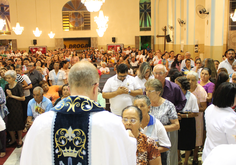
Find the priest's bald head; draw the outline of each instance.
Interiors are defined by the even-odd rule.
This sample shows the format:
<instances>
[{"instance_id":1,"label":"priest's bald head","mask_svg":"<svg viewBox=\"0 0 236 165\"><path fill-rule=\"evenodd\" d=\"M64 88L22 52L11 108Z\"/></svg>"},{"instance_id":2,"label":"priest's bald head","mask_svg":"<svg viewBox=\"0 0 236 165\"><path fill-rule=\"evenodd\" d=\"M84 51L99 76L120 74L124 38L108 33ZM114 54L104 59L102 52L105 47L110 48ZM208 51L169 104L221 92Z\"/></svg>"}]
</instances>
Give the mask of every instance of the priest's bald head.
<instances>
[{"instance_id":1,"label":"priest's bald head","mask_svg":"<svg viewBox=\"0 0 236 165\"><path fill-rule=\"evenodd\" d=\"M97 96L99 81L99 77L97 69L94 66L94 65L89 62L83 61L85 62L79 62L77 63L70 69L68 77L69 86L71 94L71 96L75 96L80 95L86 96L95 101L97 101Z\"/></svg>"}]
</instances>

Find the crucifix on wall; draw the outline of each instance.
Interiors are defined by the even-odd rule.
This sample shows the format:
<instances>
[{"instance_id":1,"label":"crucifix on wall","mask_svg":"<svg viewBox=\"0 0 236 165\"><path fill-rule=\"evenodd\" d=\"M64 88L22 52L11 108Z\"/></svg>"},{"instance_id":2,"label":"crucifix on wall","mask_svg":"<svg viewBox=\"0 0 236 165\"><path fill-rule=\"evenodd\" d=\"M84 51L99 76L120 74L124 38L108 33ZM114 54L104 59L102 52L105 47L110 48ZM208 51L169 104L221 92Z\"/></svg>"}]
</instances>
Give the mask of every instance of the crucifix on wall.
<instances>
[{"instance_id":1,"label":"crucifix on wall","mask_svg":"<svg viewBox=\"0 0 236 165\"><path fill-rule=\"evenodd\" d=\"M158 35L155 37L164 37L164 52L166 49L166 41L169 42L171 42L170 36L168 35L166 35L167 30L166 25L162 30L164 31L164 35Z\"/></svg>"}]
</instances>

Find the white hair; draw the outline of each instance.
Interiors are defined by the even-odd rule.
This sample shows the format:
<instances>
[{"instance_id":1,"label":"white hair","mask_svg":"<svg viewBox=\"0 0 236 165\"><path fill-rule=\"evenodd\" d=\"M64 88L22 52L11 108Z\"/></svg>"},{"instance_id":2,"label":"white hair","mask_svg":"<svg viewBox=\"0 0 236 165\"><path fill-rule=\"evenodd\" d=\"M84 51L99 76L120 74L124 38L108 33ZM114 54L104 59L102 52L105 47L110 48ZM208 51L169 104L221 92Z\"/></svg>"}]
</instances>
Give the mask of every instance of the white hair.
<instances>
[{"instance_id":1,"label":"white hair","mask_svg":"<svg viewBox=\"0 0 236 165\"><path fill-rule=\"evenodd\" d=\"M12 78L16 79L16 72L13 70L9 70L5 72L5 76L11 76Z\"/></svg>"},{"instance_id":2,"label":"white hair","mask_svg":"<svg viewBox=\"0 0 236 165\"><path fill-rule=\"evenodd\" d=\"M191 56L191 53L190 52L186 52L185 55L190 54Z\"/></svg>"},{"instance_id":3,"label":"white hair","mask_svg":"<svg viewBox=\"0 0 236 165\"><path fill-rule=\"evenodd\" d=\"M192 71L191 71L189 72L188 72L187 76L190 75L196 76L195 77L197 82L199 79L198 74L196 72Z\"/></svg>"},{"instance_id":4,"label":"white hair","mask_svg":"<svg viewBox=\"0 0 236 165\"><path fill-rule=\"evenodd\" d=\"M38 86L34 88L33 91L38 91L39 90L41 95L45 94L44 93L44 92L43 88L42 88Z\"/></svg>"}]
</instances>

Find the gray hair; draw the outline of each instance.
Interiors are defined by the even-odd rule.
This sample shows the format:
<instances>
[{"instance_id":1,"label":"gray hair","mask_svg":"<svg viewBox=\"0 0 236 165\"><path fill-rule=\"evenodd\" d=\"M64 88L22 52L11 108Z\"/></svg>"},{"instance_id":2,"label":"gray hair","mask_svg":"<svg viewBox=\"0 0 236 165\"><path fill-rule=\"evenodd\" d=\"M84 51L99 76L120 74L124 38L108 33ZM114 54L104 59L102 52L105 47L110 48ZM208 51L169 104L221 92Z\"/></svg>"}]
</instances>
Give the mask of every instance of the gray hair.
<instances>
[{"instance_id":1,"label":"gray hair","mask_svg":"<svg viewBox=\"0 0 236 165\"><path fill-rule=\"evenodd\" d=\"M191 57L191 53L190 52L186 52L185 55L189 54Z\"/></svg>"},{"instance_id":2,"label":"gray hair","mask_svg":"<svg viewBox=\"0 0 236 165\"><path fill-rule=\"evenodd\" d=\"M144 62L140 65L139 70L138 78L139 77L141 79L145 78L146 71L149 69L150 70L150 74L149 77L151 74L152 69L149 63L148 62Z\"/></svg>"},{"instance_id":3,"label":"gray hair","mask_svg":"<svg viewBox=\"0 0 236 165\"><path fill-rule=\"evenodd\" d=\"M189 72L188 72L187 76L190 75L196 76L195 77L197 82L199 79L198 74L196 72L192 71L191 71Z\"/></svg>"},{"instance_id":4,"label":"gray hair","mask_svg":"<svg viewBox=\"0 0 236 165\"><path fill-rule=\"evenodd\" d=\"M151 104L151 102L149 98L145 95L138 95L134 97L133 102L136 100L140 99L144 99L146 103L147 106L150 106Z\"/></svg>"},{"instance_id":5,"label":"gray hair","mask_svg":"<svg viewBox=\"0 0 236 165\"><path fill-rule=\"evenodd\" d=\"M43 88L42 88L38 86L34 88L33 91L40 91L40 94L43 95L44 93L44 92Z\"/></svg>"},{"instance_id":6,"label":"gray hair","mask_svg":"<svg viewBox=\"0 0 236 165\"><path fill-rule=\"evenodd\" d=\"M13 70L9 70L5 72L5 76L10 76L15 79L16 79L17 76L15 75L17 75L15 71Z\"/></svg>"},{"instance_id":7,"label":"gray hair","mask_svg":"<svg viewBox=\"0 0 236 165\"><path fill-rule=\"evenodd\" d=\"M146 89L147 87L151 87L152 88L156 91L160 91L160 95L161 97L163 93L163 89L162 84L158 79L149 79L145 84Z\"/></svg>"},{"instance_id":8,"label":"gray hair","mask_svg":"<svg viewBox=\"0 0 236 165\"><path fill-rule=\"evenodd\" d=\"M89 62L85 61L81 61L83 62L79 62L72 66L72 67L69 72L68 79L69 85L72 87L80 87L88 89L92 87L95 83L99 83L99 77L98 72L95 66Z\"/></svg>"}]
</instances>

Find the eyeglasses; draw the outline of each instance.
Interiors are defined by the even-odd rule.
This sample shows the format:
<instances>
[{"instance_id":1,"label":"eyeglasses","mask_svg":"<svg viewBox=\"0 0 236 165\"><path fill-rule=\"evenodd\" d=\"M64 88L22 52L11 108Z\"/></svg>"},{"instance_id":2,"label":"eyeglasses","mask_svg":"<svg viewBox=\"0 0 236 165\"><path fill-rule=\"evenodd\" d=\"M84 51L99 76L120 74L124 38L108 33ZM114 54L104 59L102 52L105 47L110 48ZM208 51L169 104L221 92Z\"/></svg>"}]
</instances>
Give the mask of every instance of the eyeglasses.
<instances>
[{"instance_id":1,"label":"eyeglasses","mask_svg":"<svg viewBox=\"0 0 236 165\"><path fill-rule=\"evenodd\" d=\"M163 72L153 72L154 75L163 75L165 73Z\"/></svg>"},{"instance_id":2,"label":"eyeglasses","mask_svg":"<svg viewBox=\"0 0 236 165\"><path fill-rule=\"evenodd\" d=\"M132 119L124 118L122 119L123 123L127 123L128 121L133 124L136 123L137 119Z\"/></svg>"},{"instance_id":3,"label":"eyeglasses","mask_svg":"<svg viewBox=\"0 0 236 165\"><path fill-rule=\"evenodd\" d=\"M157 91L155 90L145 90L146 93L151 93Z\"/></svg>"}]
</instances>

